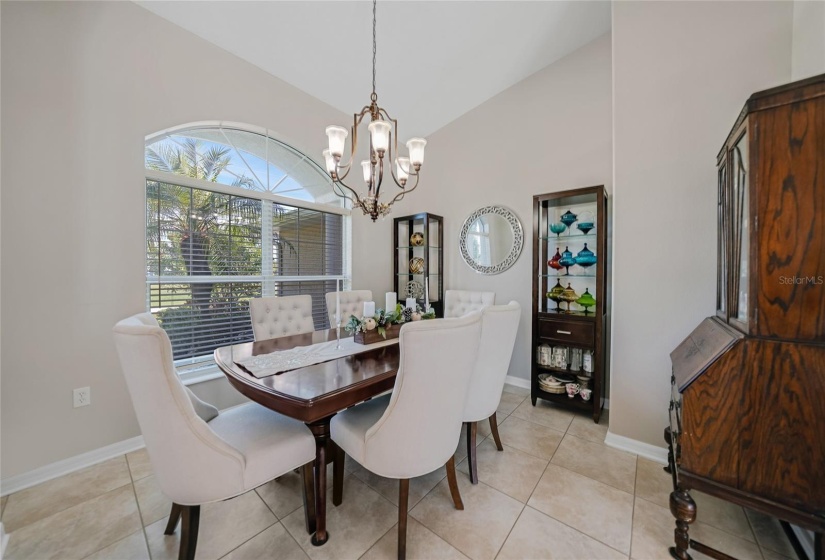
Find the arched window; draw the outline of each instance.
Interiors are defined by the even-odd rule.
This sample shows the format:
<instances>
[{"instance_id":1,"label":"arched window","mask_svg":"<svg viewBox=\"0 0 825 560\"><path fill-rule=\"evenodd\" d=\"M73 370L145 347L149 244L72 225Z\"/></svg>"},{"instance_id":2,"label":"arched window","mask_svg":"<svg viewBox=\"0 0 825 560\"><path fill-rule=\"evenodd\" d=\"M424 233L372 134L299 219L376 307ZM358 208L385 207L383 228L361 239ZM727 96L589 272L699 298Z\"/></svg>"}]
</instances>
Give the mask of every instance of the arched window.
<instances>
[{"instance_id":1,"label":"arched window","mask_svg":"<svg viewBox=\"0 0 825 560\"><path fill-rule=\"evenodd\" d=\"M223 123L190 125L147 137L145 150L146 190L147 306L170 336L177 366L186 370L211 365L212 353L216 347L253 340L249 314L249 300L256 297L312 294L316 330L329 327L323 294L336 289L336 280L348 276L349 212L333 192L327 175L315 162L292 147L273 138L267 131Z\"/></svg>"}]
</instances>

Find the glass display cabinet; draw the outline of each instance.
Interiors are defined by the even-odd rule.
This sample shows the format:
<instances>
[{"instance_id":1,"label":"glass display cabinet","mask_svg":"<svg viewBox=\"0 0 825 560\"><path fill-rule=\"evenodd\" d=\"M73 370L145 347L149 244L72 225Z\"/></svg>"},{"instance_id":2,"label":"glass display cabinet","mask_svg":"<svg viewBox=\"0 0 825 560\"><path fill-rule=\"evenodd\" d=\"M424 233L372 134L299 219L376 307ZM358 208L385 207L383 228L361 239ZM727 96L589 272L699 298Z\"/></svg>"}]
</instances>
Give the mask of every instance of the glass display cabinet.
<instances>
[{"instance_id":1,"label":"glass display cabinet","mask_svg":"<svg viewBox=\"0 0 825 560\"><path fill-rule=\"evenodd\" d=\"M394 290L398 296L398 301L402 303L409 297L414 297L419 305L424 309L427 300L439 318L443 316L443 217L428 213L420 213L414 215L394 218L394 235L393 254L394 270Z\"/></svg>"},{"instance_id":2,"label":"glass display cabinet","mask_svg":"<svg viewBox=\"0 0 825 560\"><path fill-rule=\"evenodd\" d=\"M603 185L534 196L533 204L533 303L531 399L534 406L539 398L592 413L594 421L598 424L604 400L604 388L607 363L606 315L608 310L606 265L607 249L607 196Z\"/></svg>"}]
</instances>

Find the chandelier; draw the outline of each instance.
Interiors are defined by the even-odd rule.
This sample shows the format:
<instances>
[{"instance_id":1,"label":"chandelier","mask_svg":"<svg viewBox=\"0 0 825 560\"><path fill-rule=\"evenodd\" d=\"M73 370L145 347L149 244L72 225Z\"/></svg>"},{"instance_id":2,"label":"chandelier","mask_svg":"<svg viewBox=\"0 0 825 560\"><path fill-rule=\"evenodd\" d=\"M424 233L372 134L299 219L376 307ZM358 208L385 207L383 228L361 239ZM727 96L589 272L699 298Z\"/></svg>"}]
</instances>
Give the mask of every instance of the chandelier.
<instances>
[{"instance_id":1,"label":"chandelier","mask_svg":"<svg viewBox=\"0 0 825 560\"><path fill-rule=\"evenodd\" d=\"M426 144L426 140L422 138L413 138L407 141L408 157L403 157L398 153L397 138L397 122L377 103L376 82L376 0L373 0L373 38L372 91L369 104L353 117L349 161L342 162L348 132L344 127L332 125L326 128L330 148L323 151L326 169L331 178L335 194L351 202L353 208L358 207L375 222L379 215L383 217L389 214L392 205L417 187ZM369 159L360 162L367 191L361 195L343 181L352 169L358 143L358 128L369 114ZM400 192L396 192L385 202L380 201L381 189L385 175L389 175Z\"/></svg>"}]
</instances>

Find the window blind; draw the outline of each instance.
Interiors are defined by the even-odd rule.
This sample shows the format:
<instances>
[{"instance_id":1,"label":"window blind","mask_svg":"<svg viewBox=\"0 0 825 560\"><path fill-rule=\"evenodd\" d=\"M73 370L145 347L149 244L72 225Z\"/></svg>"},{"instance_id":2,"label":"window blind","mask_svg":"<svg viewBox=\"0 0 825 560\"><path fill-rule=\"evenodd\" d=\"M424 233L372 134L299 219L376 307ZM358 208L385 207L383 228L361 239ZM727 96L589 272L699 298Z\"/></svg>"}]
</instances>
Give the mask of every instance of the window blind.
<instances>
[{"instance_id":1,"label":"window blind","mask_svg":"<svg viewBox=\"0 0 825 560\"><path fill-rule=\"evenodd\" d=\"M329 328L324 294L336 290L336 278L344 274L344 219L341 215L275 203L267 200L232 195L146 179L147 301L149 308L170 337L175 360L209 358L216 347L253 340L249 311L250 298L310 294L313 300L313 316L316 329Z\"/></svg>"}]
</instances>

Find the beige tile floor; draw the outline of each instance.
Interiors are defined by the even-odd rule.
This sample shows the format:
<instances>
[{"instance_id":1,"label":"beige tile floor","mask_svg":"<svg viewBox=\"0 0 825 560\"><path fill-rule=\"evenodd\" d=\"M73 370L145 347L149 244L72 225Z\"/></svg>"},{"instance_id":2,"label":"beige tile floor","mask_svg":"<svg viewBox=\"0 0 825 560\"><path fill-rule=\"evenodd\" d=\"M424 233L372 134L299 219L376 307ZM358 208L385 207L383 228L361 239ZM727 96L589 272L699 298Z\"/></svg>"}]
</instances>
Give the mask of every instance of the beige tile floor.
<instances>
[{"instance_id":1,"label":"beige tile floor","mask_svg":"<svg viewBox=\"0 0 825 560\"><path fill-rule=\"evenodd\" d=\"M526 390L506 386L498 414L504 453L496 451L486 425L479 425L478 455L480 484L472 486L467 477L466 444L463 435L456 452L464 511L453 510L443 468L411 481L407 548L410 559L606 559L665 560L675 525L667 507L671 481L659 464L604 446L608 416L597 426L589 418L541 402L533 408ZM179 534L163 536L171 503L160 491L144 450L122 456L9 496L0 502L0 516L11 537L6 559L115 560L176 559ZM348 459L343 505L327 509L330 540L324 547L312 547L304 530L299 477L294 472L231 500L202 507L198 559L393 559L396 551L397 481L379 478ZM694 492L699 516L690 535L742 560L796 558L776 520ZM706 556L693 552L694 558L705 560Z\"/></svg>"}]
</instances>

